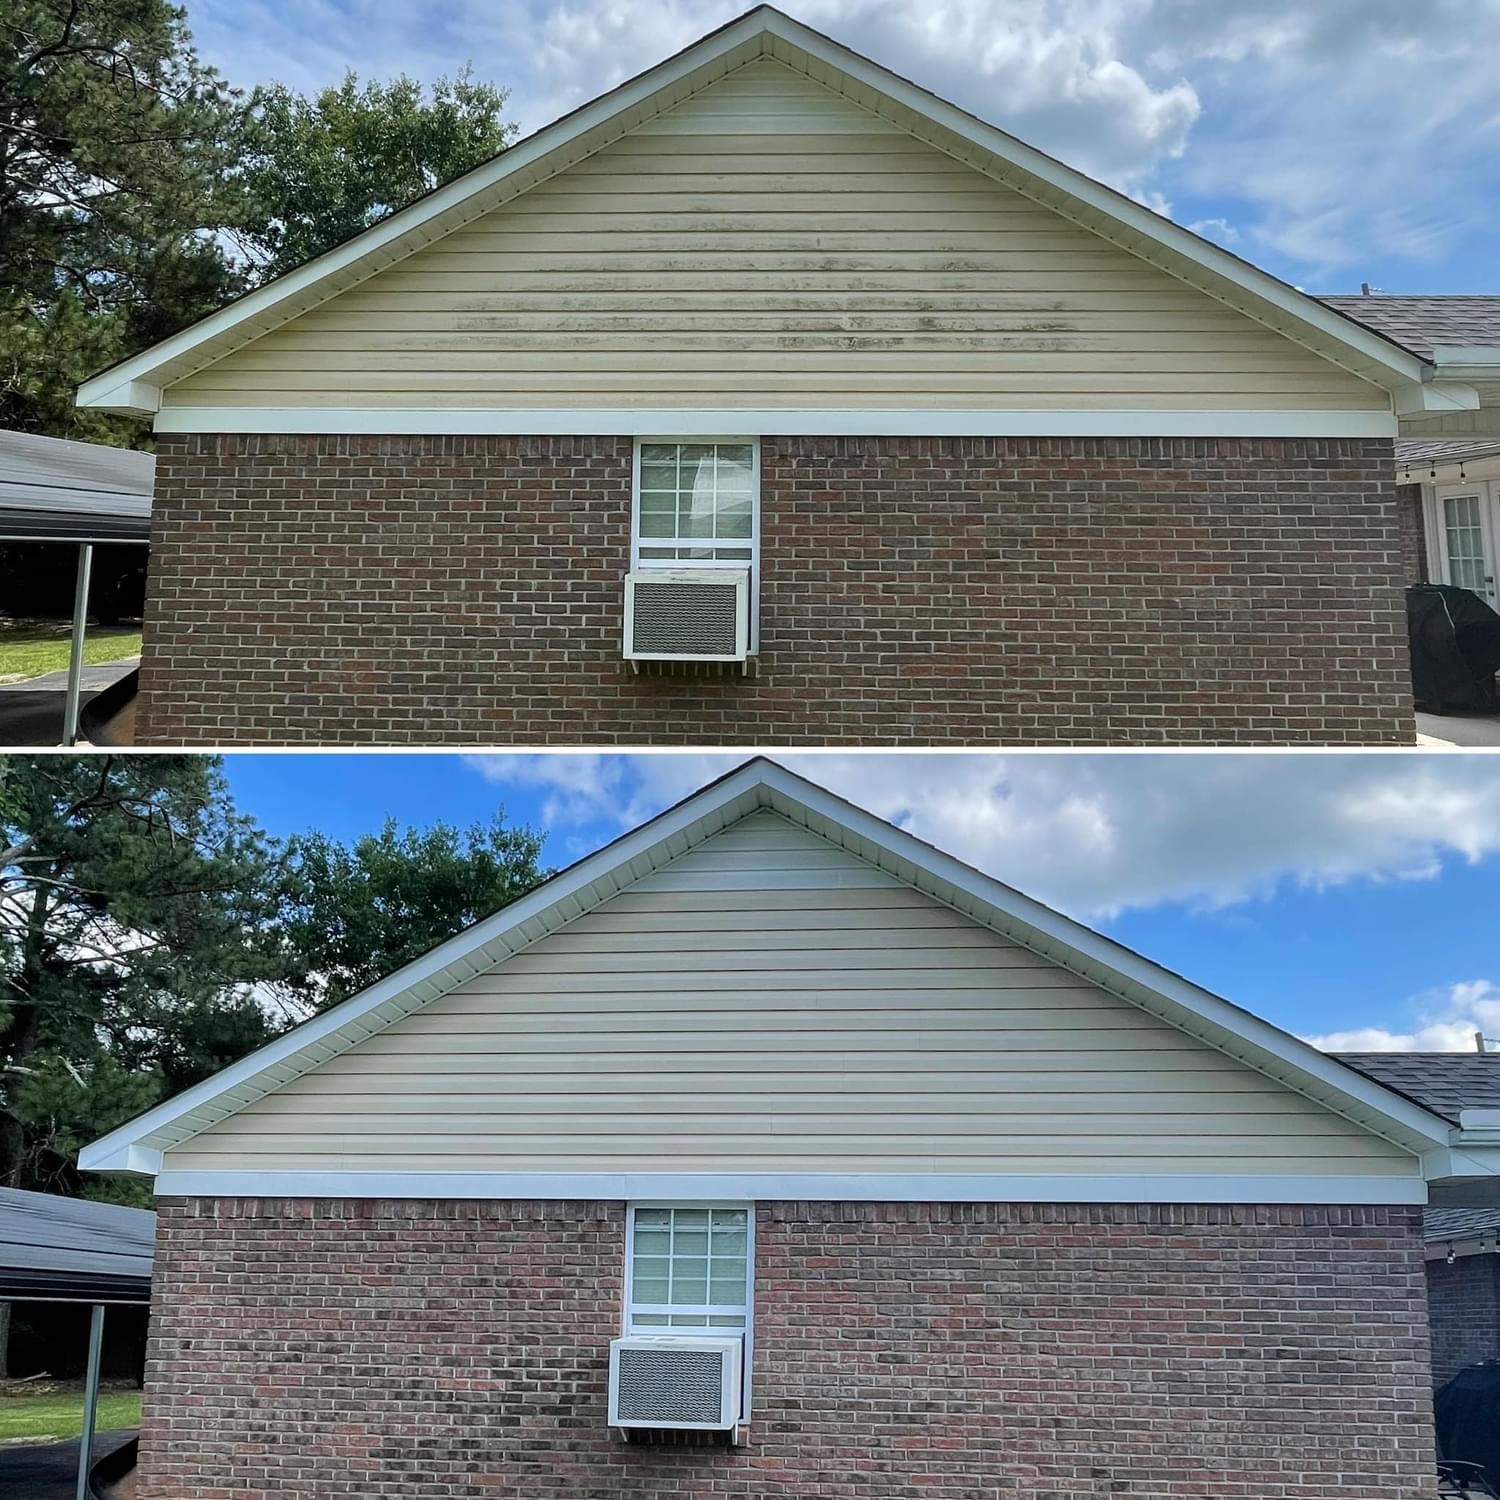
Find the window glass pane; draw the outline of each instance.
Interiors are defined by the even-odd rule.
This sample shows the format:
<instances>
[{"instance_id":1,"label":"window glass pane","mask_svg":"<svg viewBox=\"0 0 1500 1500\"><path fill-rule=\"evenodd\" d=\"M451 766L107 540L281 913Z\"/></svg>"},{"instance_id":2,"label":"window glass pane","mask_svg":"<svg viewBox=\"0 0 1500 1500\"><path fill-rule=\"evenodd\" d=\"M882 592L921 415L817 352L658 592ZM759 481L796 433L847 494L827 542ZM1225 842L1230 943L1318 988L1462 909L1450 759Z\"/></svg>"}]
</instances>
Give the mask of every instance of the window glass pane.
<instances>
[{"instance_id":1,"label":"window glass pane","mask_svg":"<svg viewBox=\"0 0 1500 1500\"><path fill-rule=\"evenodd\" d=\"M735 1316L715 1315L708 1318L708 1327L743 1330L747 1324L744 1316Z\"/></svg>"},{"instance_id":2,"label":"window glass pane","mask_svg":"<svg viewBox=\"0 0 1500 1500\"><path fill-rule=\"evenodd\" d=\"M638 1314L632 1317L632 1326L638 1328L669 1327L669 1314Z\"/></svg>"},{"instance_id":3,"label":"window glass pane","mask_svg":"<svg viewBox=\"0 0 1500 1500\"><path fill-rule=\"evenodd\" d=\"M679 1256L703 1256L708 1253L709 1238L707 1229L699 1230L683 1229L680 1225L674 1229L672 1251Z\"/></svg>"},{"instance_id":4,"label":"window glass pane","mask_svg":"<svg viewBox=\"0 0 1500 1500\"><path fill-rule=\"evenodd\" d=\"M745 1300L745 1280L743 1266L739 1269L738 1273L721 1271L716 1261L707 1301L713 1305L741 1305Z\"/></svg>"},{"instance_id":5,"label":"window glass pane","mask_svg":"<svg viewBox=\"0 0 1500 1500\"><path fill-rule=\"evenodd\" d=\"M639 1256L635 1258L632 1295L634 1301L651 1304L663 1304L669 1301L669 1261L667 1257Z\"/></svg>"},{"instance_id":6,"label":"window glass pane","mask_svg":"<svg viewBox=\"0 0 1500 1500\"><path fill-rule=\"evenodd\" d=\"M722 538L749 539L752 529L752 507L748 497L742 501L736 500L725 502L721 499L721 507L719 513L717 535Z\"/></svg>"},{"instance_id":7,"label":"window glass pane","mask_svg":"<svg viewBox=\"0 0 1500 1500\"><path fill-rule=\"evenodd\" d=\"M643 454L641 463L640 482L642 490L653 489L669 491L675 491L678 485L677 465L675 460L668 462L647 462Z\"/></svg>"},{"instance_id":8,"label":"window glass pane","mask_svg":"<svg viewBox=\"0 0 1500 1500\"><path fill-rule=\"evenodd\" d=\"M641 463L667 463L675 466L677 457L677 444L643 443L641 447Z\"/></svg>"},{"instance_id":9,"label":"window glass pane","mask_svg":"<svg viewBox=\"0 0 1500 1500\"><path fill-rule=\"evenodd\" d=\"M642 537L670 537L674 535L676 522L675 509L675 497L671 495L643 494L640 503L640 529Z\"/></svg>"},{"instance_id":10,"label":"window glass pane","mask_svg":"<svg viewBox=\"0 0 1500 1500\"><path fill-rule=\"evenodd\" d=\"M637 1230L649 1227L665 1227L669 1225L671 1220L671 1210L664 1208L643 1208L635 1211L635 1223Z\"/></svg>"},{"instance_id":11,"label":"window glass pane","mask_svg":"<svg viewBox=\"0 0 1500 1500\"><path fill-rule=\"evenodd\" d=\"M691 1327L704 1328L708 1326L708 1318L704 1315L672 1314L669 1319L671 1326L675 1328L687 1328Z\"/></svg>"},{"instance_id":12,"label":"window glass pane","mask_svg":"<svg viewBox=\"0 0 1500 1500\"><path fill-rule=\"evenodd\" d=\"M675 1305L704 1305L708 1299L707 1259L673 1257L672 1266L670 1302Z\"/></svg>"},{"instance_id":13,"label":"window glass pane","mask_svg":"<svg viewBox=\"0 0 1500 1500\"><path fill-rule=\"evenodd\" d=\"M718 460L716 476L716 488L722 497L748 499L752 492L752 456L750 448L726 447L718 448Z\"/></svg>"},{"instance_id":14,"label":"window glass pane","mask_svg":"<svg viewBox=\"0 0 1500 1500\"><path fill-rule=\"evenodd\" d=\"M709 1209L678 1209L672 1210L674 1231L705 1229L709 1226Z\"/></svg>"},{"instance_id":15,"label":"window glass pane","mask_svg":"<svg viewBox=\"0 0 1500 1500\"><path fill-rule=\"evenodd\" d=\"M637 1256L669 1255L671 1247L670 1231L643 1229L638 1226L635 1244L635 1252Z\"/></svg>"}]
</instances>

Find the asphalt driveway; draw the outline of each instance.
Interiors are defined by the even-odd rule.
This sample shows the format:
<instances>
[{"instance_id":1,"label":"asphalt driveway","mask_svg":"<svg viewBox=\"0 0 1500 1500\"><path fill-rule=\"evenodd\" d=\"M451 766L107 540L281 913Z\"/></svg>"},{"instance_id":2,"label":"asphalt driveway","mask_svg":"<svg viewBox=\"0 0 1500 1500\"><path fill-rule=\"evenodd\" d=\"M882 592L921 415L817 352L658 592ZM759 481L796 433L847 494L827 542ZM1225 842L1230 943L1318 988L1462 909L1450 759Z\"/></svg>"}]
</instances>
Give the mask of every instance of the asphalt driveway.
<instances>
[{"instance_id":1,"label":"asphalt driveway","mask_svg":"<svg viewBox=\"0 0 1500 1500\"><path fill-rule=\"evenodd\" d=\"M0 1496L13 1497L17 1500L75 1500L79 1440L75 1440L31 1446L0 1446ZM124 1429L96 1435L94 1451L96 1461L120 1447L135 1435L135 1429Z\"/></svg>"},{"instance_id":2,"label":"asphalt driveway","mask_svg":"<svg viewBox=\"0 0 1500 1500\"><path fill-rule=\"evenodd\" d=\"M0 685L0 747L21 746L59 746L62 739L67 672L58 671L12 685ZM85 701L136 669L140 658L133 657L122 661L85 667L81 675L81 698Z\"/></svg>"}]
</instances>

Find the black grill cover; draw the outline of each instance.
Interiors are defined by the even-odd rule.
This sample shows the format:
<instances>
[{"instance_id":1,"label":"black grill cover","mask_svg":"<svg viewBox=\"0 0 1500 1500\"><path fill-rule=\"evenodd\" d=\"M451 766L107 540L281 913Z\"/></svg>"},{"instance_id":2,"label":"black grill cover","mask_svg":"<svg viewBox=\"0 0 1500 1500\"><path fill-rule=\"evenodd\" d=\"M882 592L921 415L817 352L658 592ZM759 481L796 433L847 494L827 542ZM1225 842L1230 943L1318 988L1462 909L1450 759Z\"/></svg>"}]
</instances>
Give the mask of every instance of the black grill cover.
<instances>
[{"instance_id":1,"label":"black grill cover","mask_svg":"<svg viewBox=\"0 0 1500 1500\"><path fill-rule=\"evenodd\" d=\"M1438 1452L1442 1460L1481 1464L1491 1485L1500 1484L1500 1361L1490 1361L1464 1369L1437 1392L1435 1399Z\"/></svg>"},{"instance_id":2,"label":"black grill cover","mask_svg":"<svg viewBox=\"0 0 1500 1500\"><path fill-rule=\"evenodd\" d=\"M1414 693L1418 707L1428 711L1461 710L1493 711L1500 707L1495 674L1500 668L1500 615L1472 591L1451 586L1426 584L1407 589L1407 611Z\"/></svg>"}]
</instances>

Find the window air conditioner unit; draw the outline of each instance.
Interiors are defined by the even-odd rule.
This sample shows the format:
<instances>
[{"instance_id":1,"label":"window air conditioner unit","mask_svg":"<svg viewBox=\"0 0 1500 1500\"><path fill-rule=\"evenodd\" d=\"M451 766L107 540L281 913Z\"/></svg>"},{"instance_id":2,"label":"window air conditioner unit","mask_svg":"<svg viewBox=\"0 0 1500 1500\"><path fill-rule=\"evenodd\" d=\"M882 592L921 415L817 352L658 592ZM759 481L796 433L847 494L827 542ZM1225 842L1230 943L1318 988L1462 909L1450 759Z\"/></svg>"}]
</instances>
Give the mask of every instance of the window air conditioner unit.
<instances>
[{"instance_id":1,"label":"window air conditioner unit","mask_svg":"<svg viewBox=\"0 0 1500 1500\"><path fill-rule=\"evenodd\" d=\"M630 661L681 661L726 662L745 661L749 651L749 570L736 568L689 569L653 568L628 572L625 582L624 656Z\"/></svg>"},{"instance_id":2,"label":"window air conditioner unit","mask_svg":"<svg viewBox=\"0 0 1500 1500\"><path fill-rule=\"evenodd\" d=\"M608 1422L613 1428L724 1431L733 1432L740 1423L742 1353L740 1336L626 1335L611 1341L608 1388Z\"/></svg>"}]
</instances>

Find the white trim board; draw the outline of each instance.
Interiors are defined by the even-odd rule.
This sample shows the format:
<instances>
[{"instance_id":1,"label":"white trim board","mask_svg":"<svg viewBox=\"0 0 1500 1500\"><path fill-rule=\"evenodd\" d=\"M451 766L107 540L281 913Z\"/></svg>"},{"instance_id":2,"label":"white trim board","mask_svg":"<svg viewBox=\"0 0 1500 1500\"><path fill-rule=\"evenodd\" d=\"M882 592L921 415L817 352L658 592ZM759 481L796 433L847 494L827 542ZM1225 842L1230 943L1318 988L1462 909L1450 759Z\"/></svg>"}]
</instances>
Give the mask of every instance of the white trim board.
<instances>
[{"instance_id":1,"label":"white trim board","mask_svg":"<svg viewBox=\"0 0 1500 1500\"><path fill-rule=\"evenodd\" d=\"M732 1203L736 1206L768 1201L903 1202L1141 1203L1412 1205L1427 1202L1426 1186L1419 1176L1323 1176L1199 1174L1105 1175L916 1173L692 1173L607 1171L578 1173L262 1172L168 1170L156 1178L157 1197L339 1198L352 1199L392 1198L597 1200L686 1204Z\"/></svg>"},{"instance_id":2,"label":"white trim board","mask_svg":"<svg viewBox=\"0 0 1500 1500\"><path fill-rule=\"evenodd\" d=\"M1157 1017L1413 1154L1413 1182L1456 1175L1455 1131L1448 1122L1275 1027L764 758L751 760L380 982L84 1149L79 1161L84 1169L149 1174L161 1169L163 1153L496 964L754 811L765 807ZM1464 1154L1462 1168L1469 1176L1490 1179L1500 1173L1500 1151ZM635 1187L627 1196L643 1196L649 1189Z\"/></svg>"},{"instance_id":3,"label":"white trim board","mask_svg":"<svg viewBox=\"0 0 1500 1500\"><path fill-rule=\"evenodd\" d=\"M951 436L1395 438L1399 421L1392 412L1376 410L1005 410L914 408L817 409L567 408L441 408L185 407L164 408L154 420L157 433L220 433L648 436L667 430L680 437L709 437L732 431L743 436Z\"/></svg>"},{"instance_id":4,"label":"white trim board","mask_svg":"<svg viewBox=\"0 0 1500 1500\"><path fill-rule=\"evenodd\" d=\"M1349 371L1393 393L1429 381L1434 367L1423 358L1258 268L768 6L760 6L351 239L181 332L84 383L77 396L79 406L149 415L160 409L162 389L563 170L756 57L770 56L935 146Z\"/></svg>"}]
</instances>

